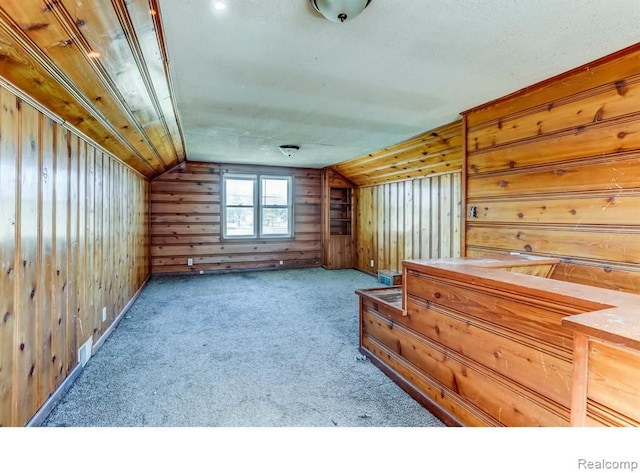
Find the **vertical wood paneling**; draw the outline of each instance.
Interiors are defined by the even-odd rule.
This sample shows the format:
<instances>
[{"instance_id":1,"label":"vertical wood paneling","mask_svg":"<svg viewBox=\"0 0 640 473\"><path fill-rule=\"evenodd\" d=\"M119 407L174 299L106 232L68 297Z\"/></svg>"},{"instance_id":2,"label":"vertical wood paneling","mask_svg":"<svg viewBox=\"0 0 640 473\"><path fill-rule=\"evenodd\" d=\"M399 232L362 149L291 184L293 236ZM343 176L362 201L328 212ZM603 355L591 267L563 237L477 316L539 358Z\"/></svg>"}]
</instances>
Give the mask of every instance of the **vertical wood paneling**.
<instances>
[{"instance_id":1,"label":"vertical wood paneling","mask_svg":"<svg viewBox=\"0 0 640 473\"><path fill-rule=\"evenodd\" d=\"M321 266L321 171L316 169L260 167L253 166L208 164L188 162L156 179L151 183L151 264L153 273L194 273L205 272L312 267ZM221 174L226 168L234 172L256 173L261 172L277 175L292 175L294 196L294 237L290 239L263 239L248 241L222 241L221 236ZM188 258L193 258L193 266L187 266ZM351 253L350 245L342 250Z\"/></svg>"},{"instance_id":2,"label":"vertical wood paneling","mask_svg":"<svg viewBox=\"0 0 640 473\"><path fill-rule=\"evenodd\" d=\"M360 225L357 225L356 236L356 241L366 240L368 231L378 235L377 244L378 250L376 259L373 267L369 266L368 269L372 271L377 270L377 268L385 268L385 244L388 240L385 233L385 228L387 228L385 216L388 211L388 206L385 205L385 189L388 189L388 186L382 185L372 187L377 196L372 212L377 218L372 222L371 226L366 227L367 231L362 231ZM356 190L356 195L362 190L360 188Z\"/></svg>"},{"instance_id":3,"label":"vertical wood paneling","mask_svg":"<svg viewBox=\"0 0 640 473\"><path fill-rule=\"evenodd\" d=\"M103 195L103 153L99 152L95 154L94 180L95 184L94 191L95 224L94 235L94 240L95 244L94 249L95 258L93 271L94 283L94 314L98 317L94 326L94 330L101 333L107 325L107 321L102 322L103 296L103 291L102 268L106 267L103 263L103 252L102 248L103 242L103 212L104 208L103 204L104 200Z\"/></svg>"},{"instance_id":4,"label":"vertical wood paneling","mask_svg":"<svg viewBox=\"0 0 640 473\"><path fill-rule=\"evenodd\" d=\"M390 231L389 248L389 262L390 268L398 268L401 266L398 261L399 245L399 240L398 221L400 216L400 212L398 200L398 183L389 183L389 217L390 223L389 227Z\"/></svg>"},{"instance_id":5,"label":"vertical wood paneling","mask_svg":"<svg viewBox=\"0 0 640 473\"><path fill-rule=\"evenodd\" d=\"M78 179L78 243L76 255L77 271L77 294L78 294L76 315L77 317L77 335L78 343L81 345L87 341L89 332L87 313L87 288L88 284L87 271L88 260L87 247L87 183L88 175L86 149L86 143L78 138L74 136L74 144L77 150L77 157L79 164L78 170L79 174Z\"/></svg>"},{"instance_id":6,"label":"vertical wood paneling","mask_svg":"<svg viewBox=\"0 0 640 473\"><path fill-rule=\"evenodd\" d=\"M462 194L462 121L458 121L425 133L416 138L383 150L331 167L360 186L355 189L357 215L364 217L357 220L355 246L363 256L367 253L365 248L371 247L368 258L358 257L355 262L357 269L368 272L383 270L400 271L404 259L423 259L460 256L461 242Z\"/></svg>"},{"instance_id":7,"label":"vertical wood paneling","mask_svg":"<svg viewBox=\"0 0 640 473\"><path fill-rule=\"evenodd\" d=\"M413 229L420 229L422 225L421 204L421 193L420 180L412 180L412 188L413 216L410 227L404 231L408 231L413 236L412 247L415 251L411 252L416 258L420 258L422 252L420 236L420 231L416 231Z\"/></svg>"},{"instance_id":8,"label":"vertical wood paneling","mask_svg":"<svg viewBox=\"0 0 640 473\"><path fill-rule=\"evenodd\" d=\"M397 271L401 270L403 259L423 259L460 256L460 232L461 216L460 212L461 178L460 172L451 174L356 189L356 202L358 206L370 205L370 210L362 210L363 214L371 215L371 220L357 221L356 246L360 248L376 240L377 252L370 253L375 265L372 269L368 260L357 259L357 269L369 272L385 269ZM367 195L376 195L377 199L368 199Z\"/></svg>"},{"instance_id":9,"label":"vertical wood paneling","mask_svg":"<svg viewBox=\"0 0 640 473\"><path fill-rule=\"evenodd\" d=\"M54 188L55 198L54 229L55 239L54 247L55 255L55 263L53 277L52 297L54 301L53 321L53 349L52 362L54 379L53 383L56 388L60 385L70 370L68 356L66 347L71 343L67 338L67 327L71 324L68 309L68 272L67 263L69 256L68 248L69 240L68 228L69 216L69 162L66 145L67 133L61 126L55 126L55 175Z\"/></svg>"},{"instance_id":10,"label":"vertical wood paneling","mask_svg":"<svg viewBox=\"0 0 640 473\"><path fill-rule=\"evenodd\" d=\"M431 189L431 207L428 209L430 218L430 231L431 235L430 239L431 243L431 253L430 258L435 258L442 253L440 253L441 244L440 237L441 230L440 225L441 206L440 197L440 181L436 182L432 182Z\"/></svg>"},{"instance_id":11,"label":"vertical wood paneling","mask_svg":"<svg viewBox=\"0 0 640 473\"><path fill-rule=\"evenodd\" d=\"M24 426L77 365L77 349L91 336L94 342L110 327L101 320L105 287L118 287L117 302L111 306L114 314L119 314L148 277L145 236L148 228L147 195L149 186L146 180L120 162L52 120L49 116L4 87L0 88L0 262L0 426ZM135 190L130 196L114 194L124 188ZM120 202L116 213L107 202ZM106 232L106 227L115 228L115 222L119 231ZM117 246L125 239L129 244Z\"/></svg>"},{"instance_id":12,"label":"vertical wood paneling","mask_svg":"<svg viewBox=\"0 0 640 473\"><path fill-rule=\"evenodd\" d=\"M17 395L13 389L13 377L15 373L15 331L17 327L17 323L14 287L16 270L15 261L17 222L16 208L17 202L17 178L19 174L16 168L17 122L16 97L0 86L0 183L0 265L0 426L9 426L15 424L15 410L13 406L13 398Z\"/></svg>"},{"instance_id":13,"label":"vertical wood paneling","mask_svg":"<svg viewBox=\"0 0 640 473\"><path fill-rule=\"evenodd\" d=\"M640 258L635 250L640 234L638 219L640 204L640 141L637 133L640 128L640 110L638 106L640 67L637 59L640 49L636 47L527 88L518 93L465 112L467 169L467 189L465 237L467 255L518 252L562 258L551 277L559 279L640 294ZM473 207L475 218L468 217Z\"/></svg>"},{"instance_id":14,"label":"vertical wood paneling","mask_svg":"<svg viewBox=\"0 0 640 473\"><path fill-rule=\"evenodd\" d=\"M67 229L69 237L67 246L68 250L67 269L68 278L67 291L67 315L68 319L66 332L67 336L67 356L68 370L77 364L77 347L81 345L77 336L78 328L78 307L79 303L78 284L78 253L80 241L79 236L79 210L80 200L79 196L80 170L80 165L78 157L77 141L75 136L67 132L65 138L69 173L68 182L69 189Z\"/></svg>"},{"instance_id":15,"label":"vertical wood paneling","mask_svg":"<svg viewBox=\"0 0 640 473\"><path fill-rule=\"evenodd\" d=\"M38 283L39 262L37 257L38 237L38 216L40 211L38 198L40 173L38 149L39 133L39 113L27 103L19 101L19 123L18 175L18 232L16 256L16 283L15 288L17 307L16 315L18 323L18 332L14 345L16 352L14 387L20 395L14 399L18 419L28 418L37 408L38 387L36 379L39 375L38 358L39 321L37 317L37 300L36 295L40 289Z\"/></svg>"},{"instance_id":16,"label":"vertical wood paneling","mask_svg":"<svg viewBox=\"0 0 640 473\"><path fill-rule=\"evenodd\" d=\"M420 185L421 203L420 216L420 237L421 245L419 258L423 259L427 259L431 257L432 253L431 237L429 229L430 229L431 203L431 189L432 179L420 179L418 181Z\"/></svg>"},{"instance_id":17,"label":"vertical wood paneling","mask_svg":"<svg viewBox=\"0 0 640 473\"><path fill-rule=\"evenodd\" d=\"M41 122L39 127L40 131L39 143L40 159L40 190L38 198L42 208L39 214L39 223L38 260L40 264L37 301L38 307L36 312L42 314L39 333L40 337L38 353L39 359L40 375L36 378L38 382L38 396L37 401L39 405L51 394L51 389L54 384L53 363L53 338L55 302L53 279L53 272L55 265L55 230L54 226L55 206L56 202L54 185L55 181L55 125L52 119L40 115Z\"/></svg>"}]
</instances>

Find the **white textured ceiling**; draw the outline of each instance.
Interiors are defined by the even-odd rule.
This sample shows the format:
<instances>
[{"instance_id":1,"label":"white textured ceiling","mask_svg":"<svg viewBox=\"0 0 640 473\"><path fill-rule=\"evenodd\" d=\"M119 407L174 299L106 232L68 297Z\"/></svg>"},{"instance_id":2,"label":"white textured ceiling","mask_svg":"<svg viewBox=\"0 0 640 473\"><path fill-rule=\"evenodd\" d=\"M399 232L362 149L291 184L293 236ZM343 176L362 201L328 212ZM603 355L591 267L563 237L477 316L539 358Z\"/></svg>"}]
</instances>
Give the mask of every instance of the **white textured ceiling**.
<instances>
[{"instance_id":1,"label":"white textured ceiling","mask_svg":"<svg viewBox=\"0 0 640 473\"><path fill-rule=\"evenodd\" d=\"M169 66L189 160L308 167L322 167L384 148L456 119L461 112L616 51L640 41L640 0L374 0L360 16L341 24L328 21L314 11L307 0L223 0L227 8L216 11L211 0L160 0L161 15L168 52ZM280 144L298 144L302 149L294 156L288 159L277 149Z\"/></svg>"}]
</instances>

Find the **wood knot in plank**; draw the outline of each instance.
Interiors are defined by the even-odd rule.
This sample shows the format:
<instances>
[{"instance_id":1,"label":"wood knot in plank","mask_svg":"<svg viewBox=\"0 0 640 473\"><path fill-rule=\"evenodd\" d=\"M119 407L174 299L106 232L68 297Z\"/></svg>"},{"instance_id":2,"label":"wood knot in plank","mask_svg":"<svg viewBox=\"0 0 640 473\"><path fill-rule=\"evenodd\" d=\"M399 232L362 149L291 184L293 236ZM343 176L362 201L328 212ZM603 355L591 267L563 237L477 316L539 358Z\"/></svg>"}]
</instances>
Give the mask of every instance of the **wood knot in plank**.
<instances>
[{"instance_id":1,"label":"wood knot in plank","mask_svg":"<svg viewBox=\"0 0 640 473\"><path fill-rule=\"evenodd\" d=\"M623 80L619 81L618 80L615 84L616 91L618 95L623 96L625 95L627 91L626 82Z\"/></svg>"},{"instance_id":2,"label":"wood knot in plank","mask_svg":"<svg viewBox=\"0 0 640 473\"><path fill-rule=\"evenodd\" d=\"M593 122L598 122L602 120L603 118L604 110L604 106L601 106L596 112L593 119Z\"/></svg>"},{"instance_id":3,"label":"wood knot in plank","mask_svg":"<svg viewBox=\"0 0 640 473\"><path fill-rule=\"evenodd\" d=\"M24 31L35 31L47 28L50 25L47 23L34 23L30 24L22 25L21 28Z\"/></svg>"}]
</instances>

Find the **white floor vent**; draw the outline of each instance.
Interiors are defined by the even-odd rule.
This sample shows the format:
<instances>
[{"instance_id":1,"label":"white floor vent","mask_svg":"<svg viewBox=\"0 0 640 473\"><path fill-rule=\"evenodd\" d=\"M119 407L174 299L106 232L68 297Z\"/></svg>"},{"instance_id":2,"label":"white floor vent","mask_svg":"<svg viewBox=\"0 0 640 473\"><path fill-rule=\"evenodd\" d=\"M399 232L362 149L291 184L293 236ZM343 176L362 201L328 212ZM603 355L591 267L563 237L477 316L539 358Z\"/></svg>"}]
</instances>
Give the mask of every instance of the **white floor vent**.
<instances>
[{"instance_id":1,"label":"white floor vent","mask_svg":"<svg viewBox=\"0 0 640 473\"><path fill-rule=\"evenodd\" d=\"M78 362L84 367L89 360L91 356L92 352L93 337L90 337L78 350Z\"/></svg>"}]
</instances>

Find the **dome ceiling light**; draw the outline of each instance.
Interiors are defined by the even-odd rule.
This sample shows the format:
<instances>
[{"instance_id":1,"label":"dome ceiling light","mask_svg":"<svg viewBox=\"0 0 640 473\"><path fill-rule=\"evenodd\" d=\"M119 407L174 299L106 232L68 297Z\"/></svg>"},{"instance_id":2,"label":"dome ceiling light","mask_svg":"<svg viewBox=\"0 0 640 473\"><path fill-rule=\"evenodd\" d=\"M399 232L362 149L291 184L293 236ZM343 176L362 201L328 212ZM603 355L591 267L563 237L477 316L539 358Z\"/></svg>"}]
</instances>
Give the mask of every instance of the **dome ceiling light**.
<instances>
[{"instance_id":1,"label":"dome ceiling light","mask_svg":"<svg viewBox=\"0 0 640 473\"><path fill-rule=\"evenodd\" d=\"M280 145L279 148L282 153L286 156L291 157L298 151L300 147L297 145Z\"/></svg>"},{"instance_id":2,"label":"dome ceiling light","mask_svg":"<svg viewBox=\"0 0 640 473\"><path fill-rule=\"evenodd\" d=\"M371 2L371 0L310 0L311 5L326 18L334 22L343 22L348 19L353 19L363 11Z\"/></svg>"}]
</instances>

